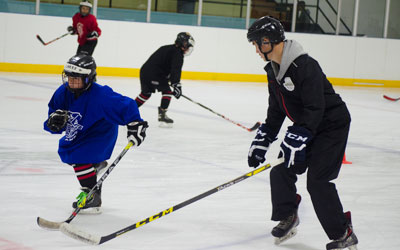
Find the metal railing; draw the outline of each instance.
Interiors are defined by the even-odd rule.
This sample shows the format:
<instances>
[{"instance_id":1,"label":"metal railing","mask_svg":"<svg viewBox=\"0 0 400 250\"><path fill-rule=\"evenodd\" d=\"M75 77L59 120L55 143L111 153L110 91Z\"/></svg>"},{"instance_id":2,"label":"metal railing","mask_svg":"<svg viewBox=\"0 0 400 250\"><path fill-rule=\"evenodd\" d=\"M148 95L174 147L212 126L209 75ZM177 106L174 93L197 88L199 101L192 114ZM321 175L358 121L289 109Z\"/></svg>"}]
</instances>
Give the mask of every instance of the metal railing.
<instances>
[{"instance_id":1,"label":"metal railing","mask_svg":"<svg viewBox=\"0 0 400 250\"><path fill-rule=\"evenodd\" d=\"M359 0L355 0L355 5L353 19L353 30L351 30L341 17L341 12L342 0L338 0L338 4L335 8L329 0L324 0L336 16L336 23L332 20L330 20L320 6L320 0L318 0L316 5L309 5L306 7L313 7L317 9L315 20L308 14L306 14L314 26L319 27L319 33L330 33L324 31L318 24L318 19L320 15L324 17L325 20L331 28L335 30L335 35L340 35L340 27L342 23L347 35L357 36L357 31L359 7ZM243 18L243 10L246 5L245 22L245 29L249 27L251 18L259 18L257 17L251 17L251 10L253 5L251 0L241 0L240 3L236 2L229 3L227 2L220 2L217 0L198 0L197 23L198 27L202 25L203 9L204 3L240 5L240 11L239 18ZM280 2L276 0L274 1L278 4L285 5L290 7L286 14L290 11L291 15L290 19L285 21L289 22L291 26L290 31L296 32L297 13L298 5L298 0L293 0L293 3L288 3L288 0L280 0ZM383 37L387 38L389 19L390 0L386 0L385 14L384 19L384 28ZM157 12L158 0L147 0L146 22L151 22L152 4L154 1L155 5L155 10ZM97 15L98 0L93 0L93 14ZM36 14L40 14L40 0L34 0L36 3L35 10ZM109 7L112 7L112 0L109 0ZM304 6L301 6L302 10L305 11ZM60 0L60 3L64 3L64 0Z\"/></svg>"}]
</instances>

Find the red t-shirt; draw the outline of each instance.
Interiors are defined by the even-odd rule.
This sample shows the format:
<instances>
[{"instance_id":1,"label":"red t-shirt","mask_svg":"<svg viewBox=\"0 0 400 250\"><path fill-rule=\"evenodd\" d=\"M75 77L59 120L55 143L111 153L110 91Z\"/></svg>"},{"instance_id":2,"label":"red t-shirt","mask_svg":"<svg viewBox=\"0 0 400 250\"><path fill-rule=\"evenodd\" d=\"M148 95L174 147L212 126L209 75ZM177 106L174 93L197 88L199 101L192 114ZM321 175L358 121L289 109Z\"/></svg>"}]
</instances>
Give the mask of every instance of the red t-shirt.
<instances>
[{"instance_id":1,"label":"red t-shirt","mask_svg":"<svg viewBox=\"0 0 400 250\"><path fill-rule=\"evenodd\" d=\"M73 27L76 31L78 35L78 42L81 46L85 44L87 40L93 40L98 39L96 38L87 39L87 35L96 30L99 36L101 35L101 30L98 26L96 17L94 15L90 14L83 16L78 12L73 17Z\"/></svg>"}]
</instances>

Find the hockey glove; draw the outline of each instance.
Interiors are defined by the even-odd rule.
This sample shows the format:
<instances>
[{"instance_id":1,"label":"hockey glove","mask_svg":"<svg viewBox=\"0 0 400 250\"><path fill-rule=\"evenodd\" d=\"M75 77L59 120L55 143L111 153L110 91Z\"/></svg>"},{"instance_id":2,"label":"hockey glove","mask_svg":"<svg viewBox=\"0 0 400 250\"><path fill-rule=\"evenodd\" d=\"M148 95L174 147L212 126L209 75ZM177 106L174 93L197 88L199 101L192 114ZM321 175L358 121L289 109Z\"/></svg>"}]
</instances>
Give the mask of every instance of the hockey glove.
<instances>
[{"instance_id":1,"label":"hockey glove","mask_svg":"<svg viewBox=\"0 0 400 250\"><path fill-rule=\"evenodd\" d=\"M127 135L128 140L133 142L135 144L133 145L139 146L144 140L146 136L146 129L148 128L148 124L147 121L139 121L141 122L134 121L136 122L132 122L127 125L128 130Z\"/></svg>"},{"instance_id":2,"label":"hockey glove","mask_svg":"<svg viewBox=\"0 0 400 250\"><path fill-rule=\"evenodd\" d=\"M254 168L258 167L259 164L265 161L265 155L270 145L276 138L273 137L271 132L270 131L267 127L265 123L264 123L258 128L256 136L253 141L249 150L248 157L248 163L249 167L254 167Z\"/></svg>"},{"instance_id":3,"label":"hockey glove","mask_svg":"<svg viewBox=\"0 0 400 250\"><path fill-rule=\"evenodd\" d=\"M73 35L74 34L76 34L76 30L72 27L74 26L68 26L67 29L68 32Z\"/></svg>"},{"instance_id":4,"label":"hockey glove","mask_svg":"<svg viewBox=\"0 0 400 250\"><path fill-rule=\"evenodd\" d=\"M93 31L87 35L87 40L94 40L98 38L99 36L97 31Z\"/></svg>"},{"instance_id":5,"label":"hockey glove","mask_svg":"<svg viewBox=\"0 0 400 250\"><path fill-rule=\"evenodd\" d=\"M51 114L50 115L47 122L47 127L53 132L58 132L62 130L66 125L68 120L68 111L64 110L57 110Z\"/></svg>"},{"instance_id":6,"label":"hockey glove","mask_svg":"<svg viewBox=\"0 0 400 250\"><path fill-rule=\"evenodd\" d=\"M308 142L312 139L312 135L310 131L304 127L296 126L289 126L284 139L281 145L281 150L279 154L279 158L283 156L285 160L285 166L288 168L295 166L302 169L300 171L296 171L300 174L305 171L305 168L303 169L306 159L306 147Z\"/></svg>"},{"instance_id":7,"label":"hockey glove","mask_svg":"<svg viewBox=\"0 0 400 250\"><path fill-rule=\"evenodd\" d=\"M175 97L175 98L179 99L182 94L182 90L181 83L176 83L172 84L173 89L173 93Z\"/></svg>"}]
</instances>

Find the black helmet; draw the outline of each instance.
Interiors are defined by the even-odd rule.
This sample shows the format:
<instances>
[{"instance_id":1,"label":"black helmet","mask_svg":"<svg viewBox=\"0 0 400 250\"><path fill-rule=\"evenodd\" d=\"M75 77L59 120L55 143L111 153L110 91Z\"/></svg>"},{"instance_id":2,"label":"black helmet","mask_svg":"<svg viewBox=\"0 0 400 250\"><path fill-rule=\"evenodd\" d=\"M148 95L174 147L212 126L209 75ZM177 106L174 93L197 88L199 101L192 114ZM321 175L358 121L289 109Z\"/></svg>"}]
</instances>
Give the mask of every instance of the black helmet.
<instances>
[{"instance_id":1,"label":"black helmet","mask_svg":"<svg viewBox=\"0 0 400 250\"><path fill-rule=\"evenodd\" d=\"M270 16L265 16L260 18L253 23L248 30L247 37L248 41L250 42L255 41L260 47L261 45L261 39L265 37L266 38L268 38L271 43L276 44L285 40L284 29L283 25L280 22L280 21Z\"/></svg>"},{"instance_id":2,"label":"black helmet","mask_svg":"<svg viewBox=\"0 0 400 250\"><path fill-rule=\"evenodd\" d=\"M77 54L69 59L64 68L62 75L64 85L73 93L81 93L87 90L96 79L96 64L93 57L89 55L85 54ZM84 85L83 89L71 89L68 84L68 77L81 77Z\"/></svg>"},{"instance_id":3,"label":"black helmet","mask_svg":"<svg viewBox=\"0 0 400 250\"><path fill-rule=\"evenodd\" d=\"M175 41L176 46L183 48L186 50L189 49L189 51L184 55L189 55L192 51L195 44L194 38L192 37L190 33L186 32L180 32L177 36L177 37Z\"/></svg>"},{"instance_id":4,"label":"black helmet","mask_svg":"<svg viewBox=\"0 0 400 250\"><path fill-rule=\"evenodd\" d=\"M90 7L89 8L89 14L92 8L92 4L87 0L83 0L82 3L81 1L79 7L80 13L82 16L86 16L88 14L83 15L81 10L82 6Z\"/></svg>"}]
</instances>

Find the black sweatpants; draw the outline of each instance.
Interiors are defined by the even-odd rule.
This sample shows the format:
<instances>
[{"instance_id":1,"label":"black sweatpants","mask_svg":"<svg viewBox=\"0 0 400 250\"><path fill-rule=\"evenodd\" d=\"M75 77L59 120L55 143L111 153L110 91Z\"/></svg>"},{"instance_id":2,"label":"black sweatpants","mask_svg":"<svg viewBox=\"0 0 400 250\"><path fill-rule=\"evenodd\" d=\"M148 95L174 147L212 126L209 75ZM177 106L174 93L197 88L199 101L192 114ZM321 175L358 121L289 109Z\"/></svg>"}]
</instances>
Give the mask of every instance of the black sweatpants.
<instances>
[{"instance_id":1,"label":"black sweatpants","mask_svg":"<svg viewBox=\"0 0 400 250\"><path fill-rule=\"evenodd\" d=\"M343 208L338 195L335 184L330 182L338 177L346 147L350 123L341 126L333 128L328 127L315 135L313 140L307 147L307 165L308 169L307 176L307 189L310 195L317 216L328 237L332 240L343 236L347 227L347 221L343 212ZM273 208L271 220L278 221L282 220L293 213L297 206L296 199L296 186L297 176L295 167L287 168L282 164L273 168L270 173L270 179L272 203Z\"/></svg>"},{"instance_id":2,"label":"black sweatpants","mask_svg":"<svg viewBox=\"0 0 400 250\"><path fill-rule=\"evenodd\" d=\"M89 40L83 45L79 45L77 50L77 54L84 53L91 56L92 55L97 44L97 39L95 40Z\"/></svg>"}]
</instances>

